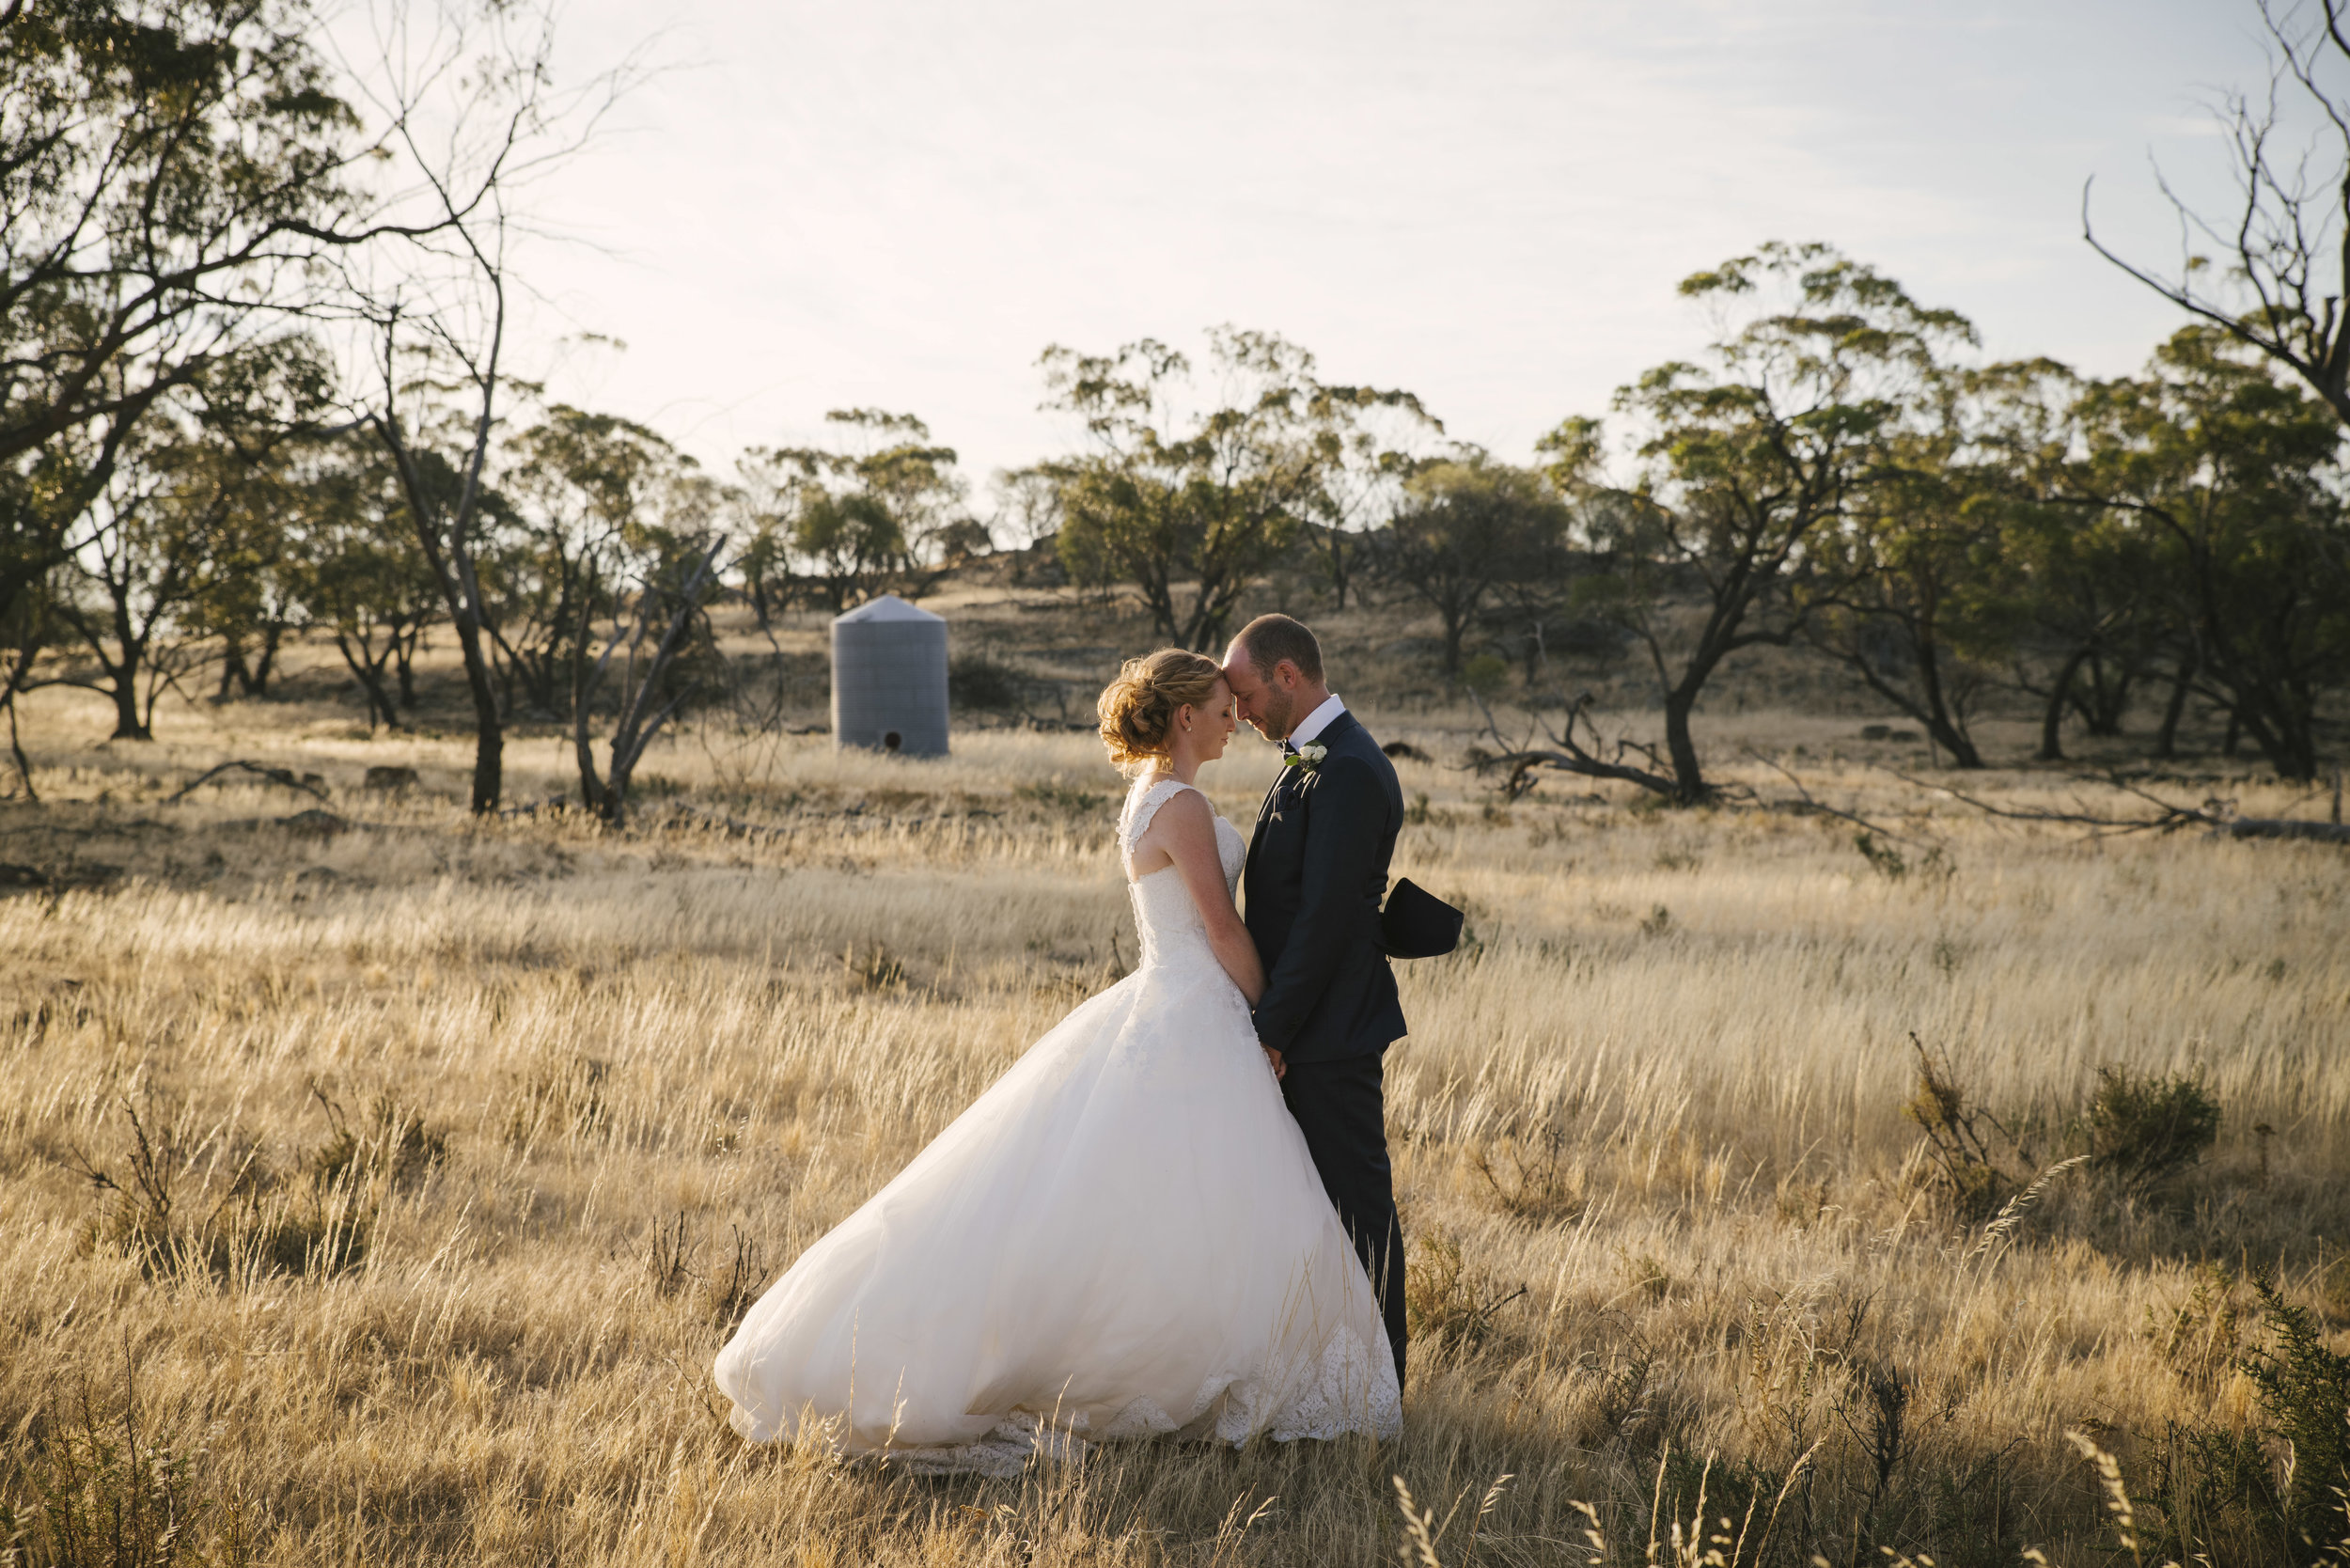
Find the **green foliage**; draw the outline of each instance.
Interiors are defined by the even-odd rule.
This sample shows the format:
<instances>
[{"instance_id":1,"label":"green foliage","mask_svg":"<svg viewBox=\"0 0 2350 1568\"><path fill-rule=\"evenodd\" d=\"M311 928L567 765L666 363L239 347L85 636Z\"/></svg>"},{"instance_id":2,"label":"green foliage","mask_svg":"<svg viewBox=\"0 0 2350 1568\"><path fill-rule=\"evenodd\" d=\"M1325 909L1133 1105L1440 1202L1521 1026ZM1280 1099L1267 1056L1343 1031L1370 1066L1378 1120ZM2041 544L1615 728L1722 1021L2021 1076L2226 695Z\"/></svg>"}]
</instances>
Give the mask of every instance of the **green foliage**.
<instances>
[{"instance_id":1,"label":"green foliage","mask_svg":"<svg viewBox=\"0 0 2350 1568\"><path fill-rule=\"evenodd\" d=\"M2198 688L2225 707L2281 776L2303 780L2316 776L2320 695L2350 680L2350 519L2342 501L2341 423L2332 409L2291 385L2217 326L2184 327L2158 350L2147 375L2091 384L2076 412L2087 456L2069 469L2065 483L2073 494L2109 507L2127 520L2171 640L2185 647Z\"/></svg>"},{"instance_id":2,"label":"green foliage","mask_svg":"<svg viewBox=\"0 0 2350 1568\"><path fill-rule=\"evenodd\" d=\"M58 1401L39 1423L29 1462L16 1477L0 1480L0 1560L14 1568L239 1568L257 1560L241 1504L207 1495L202 1473L203 1447L155 1434L142 1426L134 1382L127 1371L121 1409L110 1409L86 1382L72 1401Z\"/></svg>"},{"instance_id":3,"label":"green foliage","mask_svg":"<svg viewBox=\"0 0 2350 1568\"><path fill-rule=\"evenodd\" d=\"M1381 566L1385 580L1435 610L1442 629L1441 666L1447 680L1461 679L1474 690L1491 691L1507 670L1503 662L1486 654L1474 661L1483 683L1469 679L1463 664L1463 641L1491 595L1511 579L1542 574L1543 559L1564 538L1569 514L1541 474L1496 462L1474 450L1461 459L1429 463L1417 469L1406 481L1404 501L1381 539Z\"/></svg>"},{"instance_id":4,"label":"green foliage","mask_svg":"<svg viewBox=\"0 0 2350 1568\"><path fill-rule=\"evenodd\" d=\"M409 1184L446 1158L446 1135L430 1126L421 1116L388 1094L375 1095L364 1118L356 1125L324 1089L313 1083L312 1091L327 1116L331 1137L306 1161L311 1180L324 1187L351 1182L383 1182L395 1188Z\"/></svg>"},{"instance_id":5,"label":"green foliage","mask_svg":"<svg viewBox=\"0 0 2350 1568\"><path fill-rule=\"evenodd\" d=\"M357 118L333 89L307 5L222 0L57 0L12 9L0 32L0 103L5 103L8 155L0 162L0 209L8 212L8 244L0 264L0 351L14 369L0 387L0 623L68 556L68 531L111 482L127 444L159 403L194 389L219 366L262 347L283 331L284 316L335 287L330 269L304 264L341 242L336 227L352 209ZM222 384L222 407L237 394Z\"/></svg>"},{"instance_id":6,"label":"green foliage","mask_svg":"<svg viewBox=\"0 0 2350 1568\"><path fill-rule=\"evenodd\" d=\"M495 530L480 558L488 629L498 650L507 709L523 707L547 718L572 717L599 636L598 622L619 619L636 584L669 573L728 496L664 438L634 421L558 404L509 445L500 481Z\"/></svg>"},{"instance_id":7,"label":"green foliage","mask_svg":"<svg viewBox=\"0 0 2350 1568\"><path fill-rule=\"evenodd\" d=\"M961 655L950 661L948 671L949 697L956 707L997 711L1014 708L1020 705L1025 683L1018 670L981 655Z\"/></svg>"},{"instance_id":8,"label":"green foliage","mask_svg":"<svg viewBox=\"0 0 2350 1568\"><path fill-rule=\"evenodd\" d=\"M1744 649L1794 642L1822 601L1819 578L1837 557L1836 540L1860 509L1866 480L1891 465L1903 442L1933 421L1944 354L1975 339L1972 326L1955 312L1921 306L1894 281L1822 245L1773 243L1683 280L1682 294L1721 307L1731 319L1703 359L1661 363L1616 393L1615 407L1637 424L1640 468L1632 486L1610 492L1596 476L1596 431L1572 421L1547 439L1558 480L1581 501L1612 581L1583 595L1585 606L1607 614L1647 647L1663 697L1670 792L1684 805L1708 793L1689 719L1715 671ZM1679 625L1678 600L1695 586L1703 596L1694 626Z\"/></svg>"},{"instance_id":9,"label":"green foliage","mask_svg":"<svg viewBox=\"0 0 2350 1568\"><path fill-rule=\"evenodd\" d=\"M1902 1106L1902 1115L1923 1131L1933 1176L1957 1217L1969 1225L1991 1218L2023 1184L2011 1168L2019 1157L2028 1168L2031 1159L2015 1134L1993 1113L1970 1104L1947 1058L1938 1062L1914 1033L1909 1037L1919 1066L1915 1092Z\"/></svg>"},{"instance_id":10,"label":"green foliage","mask_svg":"<svg viewBox=\"0 0 2350 1568\"><path fill-rule=\"evenodd\" d=\"M2342 1492L2350 1487L2350 1357L2328 1348L2311 1312L2286 1300L2272 1278L2256 1273L2250 1281L2264 1309L2267 1342L2255 1347L2240 1364L2261 1404L2293 1449L2294 1464L2285 1510L2288 1522L2299 1540L2320 1544L2343 1516Z\"/></svg>"},{"instance_id":11,"label":"green foliage","mask_svg":"<svg viewBox=\"0 0 2350 1568\"><path fill-rule=\"evenodd\" d=\"M1909 868L1905 859L1894 846L1880 842L1869 830L1861 829L1855 833L1855 846L1874 872L1888 880L1899 881L1907 874Z\"/></svg>"},{"instance_id":12,"label":"green foliage","mask_svg":"<svg viewBox=\"0 0 2350 1568\"><path fill-rule=\"evenodd\" d=\"M2125 1068L2099 1068L2099 1085L2079 1124L2094 1168L2137 1189L2152 1188L2199 1161L2216 1141L2221 1119L2221 1107L2198 1077L2175 1074L2137 1074Z\"/></svg>"},{"instance_id":13,"label":"green foliage","mask_svg":"<svg viewBox=\"0 0 2350 1568\"><path fill-rule=\"evenodd\" d=\"M761 528L807 568L807 582L835 614L899 582L914 588L911 576L936 558L978 547L986 531L962 510L967 487L957 473L955 449L932 443L928 427L918 417L870 409L831 410L825 418L844 434L843 447L753 448L741 464ZM775 581L776 562L762 558L761 583Z\"/></svg>"},{"instance_id":14,"label":"green foliage","mask_svg":"<svg viewBox=\"0 0 2350 1568\"><path fill-rule=\"evenodd\" d=\"M1465 1357L1482 1347L1496 1330L1496 1318L1502 1309L1527 1294L1523 1287L1508 1292L1466 1263L1458 1239L1441 1229L1421 1231L1411 1239L1406 1272L1405 1304L1411 1341L1439 1362Z\"/></svg>"},{"instance_id":15,"label":"green foliage","mask_svg":"<svg viewBox=\"0 0 2350 1568\"><path fill-rule=\"evenodd\" d=\"M1460 681L1464 687L1488 697L1498 690L1508 677L1509 666L1506 661L1493 654L1480 654L1465 662L1460 670Z\"/></svg>"},{"instance_id":16,"label":"green foliage","mask_svg":"<svg viewBox=\"0 0 2350 1568\"><path fill-rule=\"evenodd\" d=\"M2138 1446L2147 1475L2138 1502L2152 1517L2139 1519L2142 1553L2151 1561L2258 1561L2280 1554L2284 1519L2270 1461L2256 1434L2248 1429L2201 1426L2170 1420L2157 1431L2141 1435Z\"/></svg>"},{"instance_id":17,"label":"green foliage","mask_svg":"<svg viewBox=\"0 0 2350 1568\"><path fill-rule=\"evenodd\" d=\"M1104 356L1050 346L1042 358L1052 407L1082 417L1096 451L1032 469L1053 487L1060 522L1056 550L1073 580L1100 587L1122 581L1138 589L1160 633L1186 647L1205 650L1221 641L1242 595L1312 526L1335 529L1348 509L1340 497L1350 477L1387 457L1362 441L1365 416L1379 410L1420 412L1408 392L1328 384L1317 379L1313 355L1275 335L1220 327L1208 334L1214 379L1224 390L1211 406L1183 406L1193 368L1187 356L1152 339L1139 339ZM1336 538L1324 537L1324 552L1339 548Z\"/></svg>"}]
</instances>

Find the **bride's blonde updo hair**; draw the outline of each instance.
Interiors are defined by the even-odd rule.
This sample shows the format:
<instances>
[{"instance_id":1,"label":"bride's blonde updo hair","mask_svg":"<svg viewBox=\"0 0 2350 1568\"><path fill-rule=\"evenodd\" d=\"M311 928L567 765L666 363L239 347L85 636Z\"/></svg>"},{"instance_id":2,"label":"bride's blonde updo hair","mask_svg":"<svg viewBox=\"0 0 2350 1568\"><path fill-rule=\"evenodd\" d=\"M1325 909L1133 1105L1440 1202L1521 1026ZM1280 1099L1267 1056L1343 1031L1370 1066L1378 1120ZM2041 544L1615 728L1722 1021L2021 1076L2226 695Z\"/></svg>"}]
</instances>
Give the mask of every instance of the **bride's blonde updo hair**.
<instances>
[{"instance_id":1,"label":"bride's blonde updo hair","mask_svg":"<svg viewBox=\"0 0 2350 1568\"><path fill-rule=\"evenodd\" d=\"M1113 763L1122 772L1135 773L1166 756L1169 732L1178 710L1185 705L1204 705L1223 675L1219 665L1204 655L1178 648L1167 648L1124 663L1118 677L1104 689L1098 700L1099 731Z\"/></svg>"}]
</instances>

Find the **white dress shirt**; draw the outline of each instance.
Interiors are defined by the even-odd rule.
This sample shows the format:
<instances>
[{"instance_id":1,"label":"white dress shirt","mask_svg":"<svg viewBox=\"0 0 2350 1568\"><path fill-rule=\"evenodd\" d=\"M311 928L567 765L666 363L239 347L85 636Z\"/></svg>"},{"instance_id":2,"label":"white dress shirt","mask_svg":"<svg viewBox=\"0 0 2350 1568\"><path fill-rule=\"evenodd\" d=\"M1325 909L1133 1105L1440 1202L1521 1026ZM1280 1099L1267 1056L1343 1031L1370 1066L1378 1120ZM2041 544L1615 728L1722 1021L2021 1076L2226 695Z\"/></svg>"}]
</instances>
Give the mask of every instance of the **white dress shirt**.
<instances>
[{"instance_id":1,"label":"white dress shirt","mask_svg":"<svg viewBox=\"0 0 2350 1568\"><path fill-rule=\"evenodd\" d=\"M1295 726L1288 739L1292 747L1298 747L1309 743L1346 710L1341 699L1333 693Z\"/></svg>"}]
</instances>

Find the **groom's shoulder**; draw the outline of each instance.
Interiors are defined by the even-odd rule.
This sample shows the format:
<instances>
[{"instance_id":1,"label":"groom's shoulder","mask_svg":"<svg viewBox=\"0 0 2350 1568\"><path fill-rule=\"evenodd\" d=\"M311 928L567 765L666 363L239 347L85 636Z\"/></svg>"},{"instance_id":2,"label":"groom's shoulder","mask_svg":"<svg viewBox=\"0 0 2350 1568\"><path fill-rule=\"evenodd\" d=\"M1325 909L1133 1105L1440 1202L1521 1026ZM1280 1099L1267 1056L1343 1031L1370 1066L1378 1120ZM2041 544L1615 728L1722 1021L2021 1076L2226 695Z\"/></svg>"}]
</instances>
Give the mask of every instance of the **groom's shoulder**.
<instances>
[{"instance_id":1,"label":"groom's shoulder","mask_svg":"<svg viewBox=\"0 0 2350 1568\"><path fill-rule=\"evenodd\" d=\"M1380 767L1392 767L1384 750L1362 720L1350 710L1343 714L1329 736L1334 750L1346 752L1369 760L1374 759Z\"/></svg>"},{"instance_id":2,"label":"groom's shoulder","mask_svg":"<svg viewBox=\"0 0 2350 1568\"><path fill-rule=\"evenodd\" d=\"M1394 787L1396 778L1393 763L1367 727L1351 711L1344 714L1342 725L1333 727L1338 731L1330 736L1332 756L1359 761L1387 787Z\"/></svg>"}]
</instances>

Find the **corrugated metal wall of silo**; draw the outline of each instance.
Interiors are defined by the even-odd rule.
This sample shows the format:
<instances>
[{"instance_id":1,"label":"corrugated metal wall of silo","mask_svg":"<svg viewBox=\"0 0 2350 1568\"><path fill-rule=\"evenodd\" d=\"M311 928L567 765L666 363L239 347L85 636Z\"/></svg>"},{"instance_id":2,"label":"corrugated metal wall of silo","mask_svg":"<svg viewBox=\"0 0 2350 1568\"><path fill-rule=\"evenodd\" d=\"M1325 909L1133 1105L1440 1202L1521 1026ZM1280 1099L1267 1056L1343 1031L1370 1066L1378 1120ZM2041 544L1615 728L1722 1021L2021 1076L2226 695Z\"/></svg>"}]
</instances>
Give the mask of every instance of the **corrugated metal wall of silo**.
<instances>
[{"instance_id":1,"label":"corrugated metal wall of silo","mask_svg":"<svg viewBox=\"0 0 2350 1568\"><path fill-rule=\"evenodd\" d=\"M912 756L944 756L948 749L948 633L945 620L893 595L885 595L835 619L832 624L833 728L836 747L867 747Z\"/></svg>"}]
</instances>

